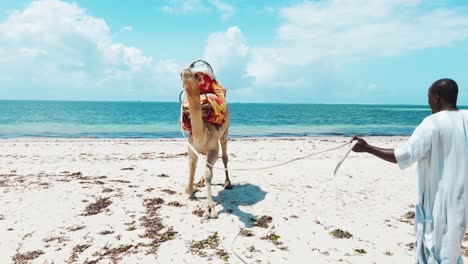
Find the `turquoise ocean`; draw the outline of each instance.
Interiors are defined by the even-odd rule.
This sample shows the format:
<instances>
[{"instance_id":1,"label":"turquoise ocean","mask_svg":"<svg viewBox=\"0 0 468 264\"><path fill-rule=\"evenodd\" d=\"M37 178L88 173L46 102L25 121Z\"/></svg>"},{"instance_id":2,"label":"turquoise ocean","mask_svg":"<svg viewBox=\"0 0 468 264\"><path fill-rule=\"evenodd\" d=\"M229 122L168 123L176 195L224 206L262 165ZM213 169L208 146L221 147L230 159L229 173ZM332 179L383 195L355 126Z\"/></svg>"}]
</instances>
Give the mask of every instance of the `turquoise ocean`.
<instances>
[{"instance_id":1,"label":"turquoise ocean","mask_svg":"<svg viewBox=\"0 0 468 264\"><path fill-rule=\"evenodd\" d=\"M179 126L180 107L179 103L135 102L86 102L64 101L0 101L0 138L36 137L71 138L87 137L93 138L182 138ZM416 126L427 116L431 114L429 106L411 105L337 105L315 104L254 104L232 103L229 106L231 113L230 137L273 137L296 136L325 136L334 135L349 136L353 135L380 136L410 135Z\"/></svg>"}]
</instances>

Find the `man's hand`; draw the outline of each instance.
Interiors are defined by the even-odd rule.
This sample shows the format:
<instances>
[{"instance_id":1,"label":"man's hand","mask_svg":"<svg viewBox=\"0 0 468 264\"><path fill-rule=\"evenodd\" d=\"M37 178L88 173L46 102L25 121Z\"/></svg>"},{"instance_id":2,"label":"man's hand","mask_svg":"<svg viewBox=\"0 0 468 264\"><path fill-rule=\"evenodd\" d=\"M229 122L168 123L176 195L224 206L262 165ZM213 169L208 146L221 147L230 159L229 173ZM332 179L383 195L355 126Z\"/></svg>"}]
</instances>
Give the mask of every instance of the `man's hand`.
<instances>
[{"instance_id":1,"label":"man's hand","mask_svg":"<svg viewBox=\"0 0 468 264\"><path fill-rule=\"evenodd\" d=\"M355 145L352 150L355 152L365 152L369 153L389 162L396 163L397 163L396 157L395 157L393 149L384 149L369 145L365 140L359 137L355 136L354 136L351 142L356 141L358 142Z\"/></svg>"},{"instance_id":2,"label":"man's hand","mask_svg":"<svg viewBox=\"0 0 468 264\"><path fill-rule=\"evenodd\" d=\"M368 152L369 148L369 146L367 142L363 139L359 137L356 136L355 135L351 141L351 142L356 141L357 141L356 145L354 146L352 150L355 152Z\"/></svg>"}]
</instances>

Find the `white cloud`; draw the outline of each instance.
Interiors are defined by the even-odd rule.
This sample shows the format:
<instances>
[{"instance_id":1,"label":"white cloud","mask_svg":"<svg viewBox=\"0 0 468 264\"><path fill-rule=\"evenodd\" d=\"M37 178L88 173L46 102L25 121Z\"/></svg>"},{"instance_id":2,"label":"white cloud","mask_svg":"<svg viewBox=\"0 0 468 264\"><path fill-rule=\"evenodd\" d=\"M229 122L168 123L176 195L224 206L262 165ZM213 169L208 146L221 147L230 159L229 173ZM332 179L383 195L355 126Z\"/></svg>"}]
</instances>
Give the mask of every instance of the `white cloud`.
<instances>
[{"instance_id":1,"label":"white cloud","mask_svg":"<svg viewBox=\"0 0 468 264\"><path fill-rule=\"evenodd\" d=\"M298 72L305 73L311 68L317 67L333 69L347 63L358 60L381 57L400 55L413 50L445 46L464 39L468 37L468 15L448 8L427 9L422 7L422 0L330 0L328 1L309 1L280 9L280 14L284 21L277 31L277 43L269 47L260 47L252 48L252 58L246 67L247 75L254 77L257 85L265 85L291 78L296 81L298 77L291 73Z\"/></svg>"},{"instance_id":2,"label":"white cloud","mask_svg":"<svg viewBox=\"0 0 468 264\"><path fill-rule=\"evenodd\" d=\"M239 63L243 62L247 57L249 50L248 46L246 44L246 40L243 34L240 29L236 26L227 29L226 32L217 32L212 34L208 37L207 42L205 47L204 58L208 61L217 69L222 69L222 68L239 66Z\"/></svg>"},{"instance_id":3,"label":"white cloud","mask_svg":"<svg viewBox=\"0 0 468 264\"><path fill-rule=\"evenodd\" d=\"M233 17L235 13L235 7L220 0L170 0L167 5L164 6L160 9L164 12L177 15L193 13L200 12L209 12L214 9L220 12L222 20L227 20Z\"/></svg>"},{"instance_id":4,"label":"white cloud","mask_svg":"<svg viewBox=\"0 0 468 264\"><path fill-rule=\"evenodd\" d=\"M39 87L46 93L54 90L63 97L71 94L69 90L81 90L85 96L87 91L104 96L109 94L115 98L119 96L125 97L120 91L140 89L149 93L156 93L158 87L170 84L174 86L178 84L178 68L175 62L170 60L164 60L156 61L151 57L144 55L142 51L134 47L130 47L113 41L110 28L104 20L88 15L85 10L74 4L65 3L58 0L42 0L34 1L23 10L12 11L6 20L0 23L0 80L16 80L8 85L0 85L4 89L22 90L25 94Z\"/></svg>"},{"instance_id":5,"label":"white cloud","mask_svg":"<svg viewBox=\"0 0 468 264\"><path fill-rule=\"evenodd\" d=\"M245 74L245 68L250 56L250 50L246 43L247 41L241 30L237 26L233 26L222 32L217 32L210 35L207 39L203 58L211 64L218 80L227 88L237 90L247 87L252 81Z\"/></svg>"}]
</instances>

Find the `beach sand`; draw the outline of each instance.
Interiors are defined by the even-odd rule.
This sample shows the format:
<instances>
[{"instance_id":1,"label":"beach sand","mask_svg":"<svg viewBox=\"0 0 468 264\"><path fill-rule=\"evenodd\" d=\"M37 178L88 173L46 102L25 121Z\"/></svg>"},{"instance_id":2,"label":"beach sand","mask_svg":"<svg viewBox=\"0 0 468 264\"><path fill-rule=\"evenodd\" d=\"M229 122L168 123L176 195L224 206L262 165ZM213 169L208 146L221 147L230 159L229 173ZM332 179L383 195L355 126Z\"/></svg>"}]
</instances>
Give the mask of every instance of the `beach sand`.
<instances>
[{"instance_id":1,"label":"beach sand","mask_svg":"<svg viewBox=\"0 0 468 264\"><path fill-rule=\"evenodd\" d=\"M213 193L219 215L218 219L205 220L198 215L206 199L206 188L201 188L192 201L183 193L188 180L188 165L184 141L172 139L139 140L69 139L8 139L0 141L0 263L114 263L243 263L234 253L238 254L246 263L412 263L413 222L416 197L416 180L413 174L414 166L402 172L396 164L390 164L366 154L351 153L334 180L333 173L336 164L345 153L346 148L318 155L280 167L261 171L231 171L232 190L223 190L224 172L214 170ZM317 138L286 138L232 139L229 143L230 168L250 168L268 166L340 145L348 139L341 137L321 137ZM367 140L381 147L396 147L406 139L401 137L374 137ZM199 160L196 182L201 175L203 163ZM220 158L216 166L223 166Z\"/></svg>"}]
</instances>

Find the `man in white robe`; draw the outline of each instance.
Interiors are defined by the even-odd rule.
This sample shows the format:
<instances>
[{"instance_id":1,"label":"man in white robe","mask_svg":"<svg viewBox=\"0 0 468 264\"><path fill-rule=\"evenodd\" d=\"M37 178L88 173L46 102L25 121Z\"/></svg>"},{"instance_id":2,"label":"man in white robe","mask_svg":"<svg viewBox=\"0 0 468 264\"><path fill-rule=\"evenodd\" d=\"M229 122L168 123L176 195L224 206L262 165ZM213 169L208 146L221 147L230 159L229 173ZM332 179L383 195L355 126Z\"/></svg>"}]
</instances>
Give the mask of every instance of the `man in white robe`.
<instances>
[{"instance_id":1,"label":"man in white robe","mask_svg":"<svg viewBox=\"0 0 468 264\"><path fill-rule=\"evenodd\" d=\"M465 233L468 217L468 111L458 110L457 105L458 87L455 81L448 79L437 80L429 89L428 96L428 102L432 110L433 114L427 117L423 121L415 130L410 138L401 147L394 149L384 149L375 147L368 144L362 138L354 137L358 142L352 150L356 152L367 152L390 162L397 163L401 169L405 169L417 162L418 198L416 208L415 231L416 240L415 245L415 263L422 264L454 264L463 263L460 247Z\"/></svg>"}]
</instances>

